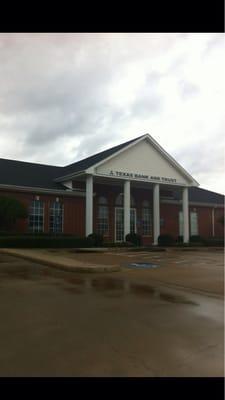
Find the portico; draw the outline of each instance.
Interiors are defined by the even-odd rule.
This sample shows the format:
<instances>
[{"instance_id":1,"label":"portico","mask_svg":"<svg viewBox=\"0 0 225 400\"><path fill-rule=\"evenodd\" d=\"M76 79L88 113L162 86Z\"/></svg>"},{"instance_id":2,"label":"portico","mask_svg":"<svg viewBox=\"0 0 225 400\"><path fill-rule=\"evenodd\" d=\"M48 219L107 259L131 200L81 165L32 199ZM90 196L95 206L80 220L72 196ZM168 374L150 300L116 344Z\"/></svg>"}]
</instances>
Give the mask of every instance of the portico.
<instances>
[{"instance_id":1,"label":"portico","mask_svg":"<svg viewBox=\"0 0 225 400\"><path fill-rule=\"evenodd\" d=\"M94 216L96 212L93 200L98 194L93 187L96 185L106 185L101 195L101 202L104 197L104 203L99 208L101 223L101 231L112 229L112 218L107 220L109 211L108 204L112 199L107 198L107 193L110 192L110 188L120 187L120 195L123 197L119 204L114 203L114 218L115 232L114 237L110 236L112 241L125 241L126 235L130 233L140 231L140 223L144 226L143 230L147 236L151 236L151 243L157 245L159 236L161 232L160 199L160 193L171 190L171 188L179 189L182 193L182 203L183 229L182 236L185 243L189 243L189 217L188 188L192 186L198 186L198 184L186 170L179 164L148 134L147 134L101 153L96 157L94 156L86 159L84 163L76 164L77 171L67 175L57 180L66 186L75 189L83 182L85 191L85 235L87 236L95 231L94 226ZM145 197L142 205L138 207L131 204L132 200L132 191L139 188L145 190ZM138 193L135 202L140 203ZM142 215L140 215L140 207L142 210ZM72 165L68 170L72 170Z\"/></svg>"},{"instance_id":2,"label":"portico","mask_svg":"<svg viewBox=\"0 0 225 400\"><path fill-rule=\"evenodd\" d=\"M0 177L0 192L5 196L14 198L22 203L28 212L28 217L18 221L15 227L16 232L25 233L32 233L41 232L50 234L71 235L82 238L92 233L96 233L103 236L104 243L109 245L113 242L123 242L128 233L136 233L141 236L141 242L144 246L157 245L159 235L169 235L177 242L194 240L223 237L224 196L198 187L199 185L190 174L167 153L149 134L145 134L63 167L25 162L6 159L0 159L0 166L4 173Z\"/></svg>"},{"instance_id":3,"label":"portico","mask_svg":"<svg viewBox=\"0 0 225 400\"><path fill-rule=\"evenodd\" d=\"M153 244L156 245L158 244L158 238L160 234L160 188L163 188L165 191L165 184L160 185L159 183L152 183L143 185L149 190L149 200L153 205ZM122 210L123 208L123 240L125 241L126 237L131 231L131 189L133 183L132 180L124 179L123 186L123 205ZM86 212L85 216L86 224L86 237L93 232L93 202L94 192L93 188L94 182L94 175L87 175L86 180ZM180 187L182 194L183 227L183 242L188 244L189 240L189 212L188 191L188 187ZM97 181L99 182L99 178L96 176ZM167 189L171 186L166 185ZM117 239L115 234L115 240ZM105 182L105 179L102 180ZM143 181L140 182L143 184ZM107 186L106 189L107 192Z\"/></svg>"}]
</instances>

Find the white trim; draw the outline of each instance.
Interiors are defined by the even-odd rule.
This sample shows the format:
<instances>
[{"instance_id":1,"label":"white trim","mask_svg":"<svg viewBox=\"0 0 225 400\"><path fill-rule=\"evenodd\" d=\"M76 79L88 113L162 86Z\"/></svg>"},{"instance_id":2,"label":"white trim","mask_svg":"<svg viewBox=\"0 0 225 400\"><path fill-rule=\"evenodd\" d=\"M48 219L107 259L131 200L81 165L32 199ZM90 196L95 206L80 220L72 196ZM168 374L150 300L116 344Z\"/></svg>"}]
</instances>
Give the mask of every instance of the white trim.
<instances>
[{"instance_id":1,"label":"white trim","mask_svg":"<svg viewBox=\"0 0 225 400\"><path fill-rule=\"evenodd\" d=\"M160 186L158 183L153 186L153 236L154 240L153 244L156 245L158 245L158 238L160 234L160 227L161 229L160 222Z\"/></svg>"},{"instance_id":2,"label":"white trim","mask_svg":"<svg viewBox=\"0 0 225 400\"><path fill-rule=\"evenodd\" d=\"M124 207L119 206L115 206L114 209L115 210L114 213L114 242L116 243L120 243L124 241L125 240L118 241L120 240L116 240L116 209L120 209L124 210ZM137 208L135 207L131 207L129 211L134 210L135 214L135 233L137 233ZM123 220L123 225L124 223L124 218Z\"/></svg>"},{"instance_id":3,"label":"white trim","mask_svg":"<svg viewBox=\"0 0 225 400\"><path fill-rule=\"evenodd\" d=\"M114 207L115 211L114 212L114 239L115 243L120 243L124 240L118 241L120 240L116 240L116 211L117 209L121 209L123 210L124 208L119 206L117 207L118 206Z\"/></svg>"},{"instance_id":4,"label":"white trim","mask_svg":"<svg viewBox=\"0 0 225 400\"><path fill-rule=\"evenodd\" d=\"M193 202L189 201L189 206L203 207L216 208L224 208L224 206L223 204L209 203L197 202ZM182 205L182 200L169 200L162 199L164 200L160 200L160 203L168 204L181 205Z\"/></svg>"},{"instance_id":5,"label":"white trim","mask_svg":"<svg viewBox=\"0 0 225 400\"><path fill-rule=\"evenodd\" d=\"M135 145L148 137L148 134L145 135L141 137L136 140L135 140L131 143L119 150L102 160L97 163L92 165L90 168L95 168L101 165L110 160L116 156L122 153L126 150L134 146ZM89 168L85 170L86 173L89 169Z\"/></svg>"},{"instance_id":6,"label":"white trim","mask_svg":"<svg viewBox=\"0 0 225 400\"><path fill-rule=\"evenodd\" d=\"M88 235L93 233L93 177L92 175L88 175L86 178L86 192L85 211L85 236L87 237Z\"/></svg>"},{"instance_id":7,"label":"white trim","mask_svg":"<svg viewBox=\"0 0 225 400\"><path fill-rule=\"evenodd\" d=\"M80 171L68 174L68 175L61 176L52 180L55 182L63 182L69 180L69 179L74 177L76 176L80 176L84 175L85 171L86 170L80 170Z\"/></svg>"},{"instance_id":8,"label":"white trim","mask_svg":"<svg viewBox=\"0 0 225 400\"><path fill-rule=\"evenodd\" d=\"M151 180L152 179L147 180L140 178L129 177L130 182L131 181L144 183L148 184L153 184L158 183L158 184L171 187L171 186L184 187L188 187L191 185L188 185L182 182L183 183L176 182L170 183L172 182L166 182L159 180L161 181ZM109 175L101 173L98 173L94 172L93 175L97 177L107 178L117 180L128 180L128 177L118 176Z\"/></svg>"},{"instance_id":9,"label":"white trim","mask_svg":"<svg viewBox=\"0 0 225 400\"><path fill-rule=\"evenodd\" d=\"M126 235L130 233L130 181L128 180L127 179L124 183L124 205L123 203L124 209L124 240L125 242Z\"/></svg>"},{"instance_id":10,"label":"white trim","mask_svg":"<svg viewBox=\"0 0 225 400\"><path fill-rule=\"evenodd\" d=\"M28 192L44 193L51 194L59 194L63 196L78 196L85 197L85 191L81 191L79 188L77 192L76 190L77 189L70 190L59 190L42 188L36 187L20 186L12 185L8 185L0 184L0 190L2 189L15 191Z\"/></svg>"},{"instance_id":11,"label":"white trim","mask_svg":"<svg viewBox=\"0 0 225 400\"><path fill-rule=\"evenodd\" d=\"M50 215L51 211L51 204L55 202L63 204L62 205L62 232L59 233L63 234L64 232L64 203L62 198L60 201L60 198L57 202L57 198L53 201L49 200L47 201L48 205L48 233L50 233L54 234L54 232L50 232L50 219L51 213Z\"/></svg>"},{"instance_id":12,"label":"white trim","mask_svg":"<svg viewBox=\"0 0 225 400\"><path fill-rule=\"evenodd\" d=\"M183 242L185 243L189 243L190 230L189 227L189 207L188 194L188 190L187 188L183 188L182 197L182 202L183 220Z\"/></svg>"},{"instance_id":13,"label":"white trim","mask_svg":"<svg viewBox=\"0 0 225 400\"><path fill-rule=\"evenodd\" d=\"M182 166L171 156L153 139L151 135L147 134L145 135L124 147L103 160L91 166L93 167L90 168L95 168L101 165L110 160L116 156L122 153L126 150L133 147L134 146L140 142L147 139L154 148L159 151L159 153L171 163L180 173L192 183L192 186L199 186L199 184ZM89 171L89 168L84 171L88 173L93 171Z\"/></svg>"}]
</instances>

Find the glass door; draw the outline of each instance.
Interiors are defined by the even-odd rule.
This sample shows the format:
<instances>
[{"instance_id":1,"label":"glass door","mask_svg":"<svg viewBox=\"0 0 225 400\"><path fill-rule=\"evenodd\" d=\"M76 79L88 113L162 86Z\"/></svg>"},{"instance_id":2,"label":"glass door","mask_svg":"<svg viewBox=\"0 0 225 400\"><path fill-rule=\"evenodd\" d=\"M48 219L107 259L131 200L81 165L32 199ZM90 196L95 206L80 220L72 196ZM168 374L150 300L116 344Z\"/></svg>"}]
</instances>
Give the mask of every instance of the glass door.
<instances>
[{"instance_id":1,"label":"glass door","mask_svg":"<svg viewBox=\"0 0 225 400\"><path fill-rule=\"evenodd\" d=\"M122 242L124 239L124 211L122 207L116 207L115 210L115 241L118 242Z\"/></svg>"},{"instance_id":2,"label":"glass door","mask_svg":"<svg viewBox=\"0 0 225 400\"><path fill-rule=\"evenodd\" d=\"M116 242L120 242L124 241L124 209L121 207L116 207L115 210L115 240ZM131 208L130 211L130 229L131 233L136 233L136 210L135 208Z\"/></svg>"}]
</instances>

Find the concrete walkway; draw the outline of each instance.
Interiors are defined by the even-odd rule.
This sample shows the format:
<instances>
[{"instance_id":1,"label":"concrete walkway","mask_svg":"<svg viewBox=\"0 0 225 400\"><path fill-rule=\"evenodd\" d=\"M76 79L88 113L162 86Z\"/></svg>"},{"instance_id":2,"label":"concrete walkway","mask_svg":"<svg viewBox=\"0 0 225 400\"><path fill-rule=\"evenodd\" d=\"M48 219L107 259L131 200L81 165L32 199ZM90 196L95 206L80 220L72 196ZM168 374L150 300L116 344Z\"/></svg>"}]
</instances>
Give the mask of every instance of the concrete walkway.
<instances>
[{"instance_id":1,"label":"concrete walkway","mask_svg":"<svg viewBox=\"0 0 225 400\"><path fill-rule=\"evenodd\" d=\"M50 254L48 249L7 249L2 248L0 251L1 254L6 254L11 255L42 264L53 267L63 270L68 271L92 273L97 272L109 272L120 271L120 265L101 265L89 263L84 262L76 260L67 256L67 255L57 253L59 252L54 253L54 249Z\"/></svg>"}]
</instances>

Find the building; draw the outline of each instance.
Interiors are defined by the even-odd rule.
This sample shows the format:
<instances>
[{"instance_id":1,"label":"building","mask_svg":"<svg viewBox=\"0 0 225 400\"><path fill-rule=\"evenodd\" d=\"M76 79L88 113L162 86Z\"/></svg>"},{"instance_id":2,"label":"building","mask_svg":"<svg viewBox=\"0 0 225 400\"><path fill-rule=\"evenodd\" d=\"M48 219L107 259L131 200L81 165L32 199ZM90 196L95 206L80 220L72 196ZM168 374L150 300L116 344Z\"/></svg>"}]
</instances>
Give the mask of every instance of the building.
<instances>
[{"instance_id":1,"label":"building","mask_svg":"<svg viewBox=\"0 0 225 400\"><path fill-rule=\"evenodd\" d=\"M139 137L64 167L45 165L4 159L0 159L0 196L6 196L15 197L26 205L29 210L29 217L25 220L18 221L16 229L20 232L42 232L72 234L82 237L91 233L96 232L104 235L105 241L112 242L118 242L123 241L127 233L134 232L141 234L144 244L157 244L158 235L168 233L175 237L182 236L185 243L189 242L190 235L199 235L206 238L223 236L223 226L219 220L224 213L224 196L198 187L198 182L161 147L148 133Z\"/></svg>"}]
</instances>

